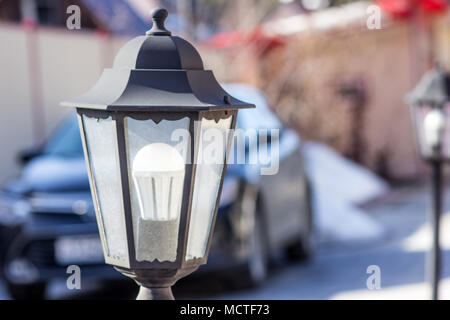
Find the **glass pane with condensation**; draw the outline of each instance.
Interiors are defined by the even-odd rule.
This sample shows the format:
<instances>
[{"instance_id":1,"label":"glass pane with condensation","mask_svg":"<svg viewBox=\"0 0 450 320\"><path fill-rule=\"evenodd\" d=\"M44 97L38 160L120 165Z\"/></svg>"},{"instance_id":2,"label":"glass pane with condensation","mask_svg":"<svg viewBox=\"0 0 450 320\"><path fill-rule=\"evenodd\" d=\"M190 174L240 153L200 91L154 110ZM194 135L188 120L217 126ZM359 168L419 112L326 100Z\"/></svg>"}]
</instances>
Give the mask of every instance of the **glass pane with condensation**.
<instances>
[{"instance_id":1,"label":"glass pane with condensation","mask_svg":"<svg viewBox=\"0 0 450 320\"><path fill-rule=\"evenodd\" d=\"M204 257L210 232L213 217L225 160L225 154L229 137L231 133L229 130L231 126L232 116L228 118L217 121L213 120L202 119L201 122L199 149L194 185L193 199L187 247L186 260Z\"/></svg>"},{"instance_id":2,"label":"glass pane with condensation","mask_svg":"<svg viewBox=\"0 0 450 320\"><path fill-rule=\"evenodd\" d=\"M186 161L188 159L190 138L189 133L189 118L184 118L177 120L163 120L157 123L152 120L136 120L126 116L125 121L125 130L132 212L135 246L136 261L168 261L173 262L177 259L178 236L181 209L184 186Z\"/></svg>"},{"instance_id":3,"label":"glass pane with condensation","mask_svg":"<svg viewBox=\"0 0 450 320\"><path fill-rule=\"evenodd\" d=\"M97 198L93 200L96 204L97 219L100 229L104 231L103 238L105 242L106 255L127 264L128 260L127 240L126 233L124 212L122 199L123 199L121 187L119 166L118 163L115 120L110 117L104 119L90 118L83 115L83 122L90 165L92 172L94 185L95 189L93 193Z\"/></svg>"}]
</instances>

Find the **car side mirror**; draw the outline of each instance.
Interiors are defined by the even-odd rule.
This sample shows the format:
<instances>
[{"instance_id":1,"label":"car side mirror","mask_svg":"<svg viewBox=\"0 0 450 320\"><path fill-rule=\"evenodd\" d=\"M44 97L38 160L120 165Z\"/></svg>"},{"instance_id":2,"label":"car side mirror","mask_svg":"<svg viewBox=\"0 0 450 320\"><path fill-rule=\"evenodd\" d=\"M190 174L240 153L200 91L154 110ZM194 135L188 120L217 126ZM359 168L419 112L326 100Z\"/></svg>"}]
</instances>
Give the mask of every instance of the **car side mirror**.
<instances>
[{"instance_id":1,"label":"car side mirror","mask_svg":"<svg viewBox=\"0 0 450 320\"><path fill-rule=\"evenodd\" d=\"M37 147L33 147L35 148L24 149L26 150L20 151L17 155L17 160L21 163L19 164L24 165L26 164L34 158L42 154L42 149Z\"/></svg>"}]
</instances>

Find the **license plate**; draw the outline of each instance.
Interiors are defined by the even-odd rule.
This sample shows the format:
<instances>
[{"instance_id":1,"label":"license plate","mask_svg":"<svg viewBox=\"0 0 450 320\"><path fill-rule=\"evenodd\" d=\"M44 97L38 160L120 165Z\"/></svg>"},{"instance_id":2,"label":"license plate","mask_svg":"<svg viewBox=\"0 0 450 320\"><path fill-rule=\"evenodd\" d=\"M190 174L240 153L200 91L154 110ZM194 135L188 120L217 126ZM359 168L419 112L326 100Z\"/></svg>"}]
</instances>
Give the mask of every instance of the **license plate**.
<instances>
[{"instance_id":1,"label":"license plate","mask_svg":"<svg viewBox=\"0 0 450 320\"><path fill-rule=\"evenodd\" d=\"M56 240L55 245L55 259L57 263L61 265L76 264L86 264L103 263L104 261L102 246L99 236L72 236L70 237L62 237Z\"/></svg>"}]
</instances>

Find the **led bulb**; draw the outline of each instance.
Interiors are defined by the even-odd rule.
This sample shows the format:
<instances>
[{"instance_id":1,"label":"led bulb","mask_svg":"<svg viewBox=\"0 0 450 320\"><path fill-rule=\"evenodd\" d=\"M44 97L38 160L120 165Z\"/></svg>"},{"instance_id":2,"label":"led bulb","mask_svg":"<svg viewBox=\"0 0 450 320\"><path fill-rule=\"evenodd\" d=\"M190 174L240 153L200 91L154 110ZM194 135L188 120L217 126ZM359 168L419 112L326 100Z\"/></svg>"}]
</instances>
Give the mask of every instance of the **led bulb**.
<instances>
[{"instance_id":1,"label":"led bulb","mask_svg":"<svg viewBox=\"0 0 450 320\"><path fill-rule=\"evenodd\" d=\"M173 147L167 144L161 143L152 143L144 147L138 151L133 161L132 170L132 174L135 186L137 190L142 219L146 220L163 221L173 220L177 219L180 213L185 171L185 165L181 154Z\"/></svg>"},{"instance_id":2,"label":"led bulb","mask_svg":"<svg viewBox=\"0 0 450 320\"><path fill-rule=\"evenodd\" d=\"M440 109L433 109L427 113L424 119L424 136L425 142L430 148L435 149L441 146L444 130L445 132L446 121L444 112Z\"/></svg>"}]
</instances>

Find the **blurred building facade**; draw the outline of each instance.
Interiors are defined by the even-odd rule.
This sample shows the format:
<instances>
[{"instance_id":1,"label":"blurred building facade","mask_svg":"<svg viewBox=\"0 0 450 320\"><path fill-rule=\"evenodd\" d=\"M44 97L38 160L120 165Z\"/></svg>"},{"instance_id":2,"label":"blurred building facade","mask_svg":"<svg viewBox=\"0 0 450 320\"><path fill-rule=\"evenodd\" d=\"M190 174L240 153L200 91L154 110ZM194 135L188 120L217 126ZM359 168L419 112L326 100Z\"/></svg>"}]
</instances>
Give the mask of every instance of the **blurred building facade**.
<instances>
[{"instance_id":1,"label":"blurred building facade","mask_svg":"<svg viewBox=\"0 0 450 320\"><path fill-rule=\"evenodd\" d=\"M264 90L274 109L286 123L299 131L303 139L319 140L386 177L394 179L414 179L424 170L417 156L407 107L404 98L420 77L436 58L450 67L450 19L448 13L396 20L384 14L380 30L368 30L367 24L369 2L358 2L309 14L292 9L292 15L282 10L265 16L268 21L255 25L259 18L242 26L241 30L225 33L198 44L206 66L213 69L221 82L238 81L252 84ZM0 102L4 111L0 128L0 183L17 174L20 168L15 156L19 151L42 143L48 135L70 111L58 106L60 101L78 95L93 85L104 67L110 67L117 51L128 38L125 31L130 31L130 35L143 32L148 26L144 16L157 1L146 2L134 0L97 1L3 0L0 4L0 68ZM65 9L69 2L82 8L82 30L68 30L65 26L66 13ZM115 23L124 12L130 13L123 21L142 20L129 29L124 24ZM243 12L248 16L248 7L239 2ZM32 10L23 5L32 1Z\"/></svg>"},{"instance_id":2,"label":"blurred building facade","mask_svg":"<svg viewBox=\"0 0 450 320\"><path fill-rule=\"evenodd\" d=\"M409 18L396 19L383 12L380 29L370 29L366 26L369 15L368 7L374 3L362 1L308 15L296 15L263 24L263 35L256 36L249 30L247 40L237 45L222 46L219 51L214 42L202 52L214 66L221 80L249 82L265 90L274 109L286 123L297 129L303 138L325 142L347 156L391 180L411 180L422 176L424 168L417 154L411 125L409 109L405 102L405 96L414 86L426 70L437 60L450 67L450 17L446 11L430 14L415 11ZM228 62L219 65L218 60ZM275 46L274 38L280 40Z\"/></svg>"}]
</instances>

